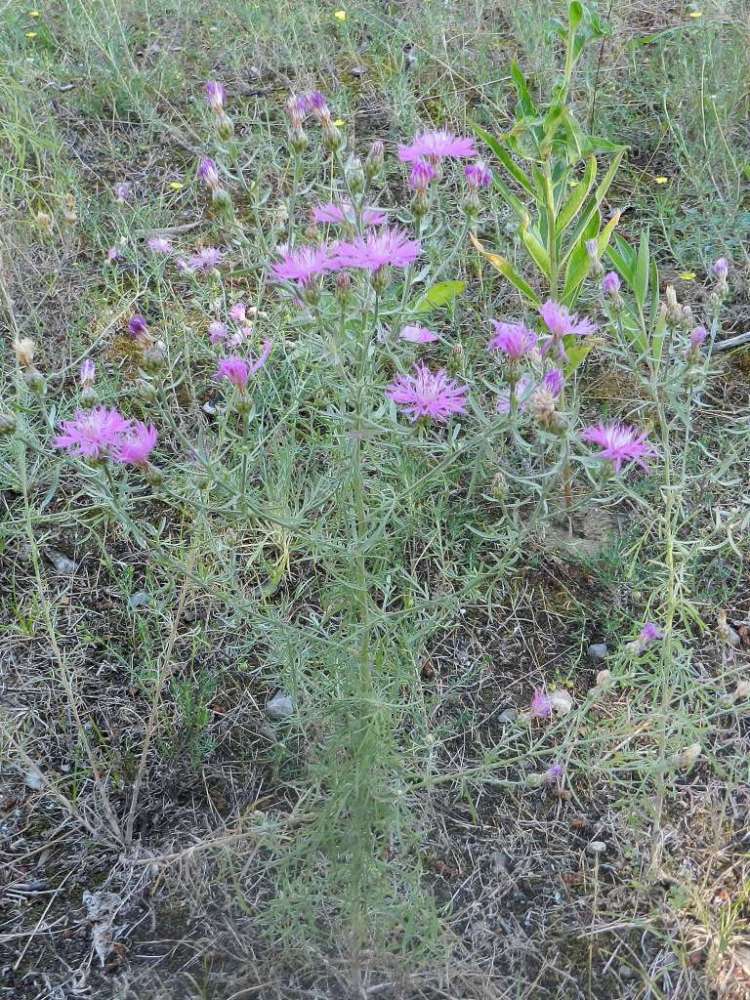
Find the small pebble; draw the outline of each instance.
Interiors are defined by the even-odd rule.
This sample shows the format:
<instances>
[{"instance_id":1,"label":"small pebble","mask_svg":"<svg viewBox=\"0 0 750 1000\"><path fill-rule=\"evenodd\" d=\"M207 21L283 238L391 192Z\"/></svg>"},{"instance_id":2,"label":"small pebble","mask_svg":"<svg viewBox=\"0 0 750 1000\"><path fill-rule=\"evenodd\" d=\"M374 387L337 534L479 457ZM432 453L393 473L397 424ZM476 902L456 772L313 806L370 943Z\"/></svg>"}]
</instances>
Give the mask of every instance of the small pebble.
<instances>
[{"instance_id":1,"label":"small pebble","mask_svg":"<svg viewBox=\"0 0 750 1000\"><path fill-rule=\"evenodd\" d=\"M601 841L593 841L589 843L587 848L589 852L595 855L599 855L605 852L607 848L605 843Z\"/></svg>"},{"instance_id":2,"label":"small pebble","mask_svg":"<svg viewBox=\"0 0 750 1000\"><path fill-rule=\"evenodd\" d=\"M40 772L37 769L33 768L27 771L24 776L24 781L27 787L33 790L41 790L44 786L44 781Z\"/></svg>"},{"instance_id":3,"label":"small pebble","mask_svg":"<svg viewBox=\"0 0 750 1000\"><path fill-rule=\"evenodd\" d=\"M284 692L280 691L271 699L266 703L266 713L271 720L278 721L286 719L293 715L294 711L294 704L292 698Z\"/></svg>"},{"instance_id":4,"label":"small pebble","mask_svg":"<svg viewBox=\"0 0 750 1000\"><path fill-rule=\"evenodd\" d=\"M591 660L595 662L602 662L607 658L608 652L608 646L604 643L597 643L595 644L591 644L588 648L588 654Z\"/></svg>"},{"instance_id":5,"label":"small pebble","mask_svg":"<svg viewBox=\"0 0 750 1000\"><path fill-rule=\"evenodd\" d=\"M58 551L52 549L47 552L48 558L58 572L67 575L72 575L77 570L77 563Z\"/></svg>"}]
</instances>

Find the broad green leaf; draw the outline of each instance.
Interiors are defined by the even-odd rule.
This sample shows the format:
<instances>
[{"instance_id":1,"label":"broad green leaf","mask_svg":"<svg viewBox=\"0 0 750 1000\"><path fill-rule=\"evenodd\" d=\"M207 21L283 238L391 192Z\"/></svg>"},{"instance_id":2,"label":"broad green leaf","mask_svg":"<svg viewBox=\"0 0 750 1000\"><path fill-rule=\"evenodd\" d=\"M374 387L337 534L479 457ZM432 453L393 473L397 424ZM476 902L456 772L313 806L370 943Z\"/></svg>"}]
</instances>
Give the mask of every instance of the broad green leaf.
<instances>
[{"instance_id":1,"label":"broad green leaf","mask_svg":"<svg viewBox=\"0 0 750 1000\"><path fill-rule=\"evenodd\" d=\"M539 298L531 287L518 273L510 262L504 256L485 250L474 234L470 232L470 239L475 247L503 276L507 278L534 307L538 308L541 304Z\"/></svg>"},{"instance_id":2,"label":"broad green leaf","mask_svg":"<svg viewBox=\"0 0 750 1000\"><path fill-rule=\"evenodd\" d=\"M568 15L569 27L574 31L578 28L583 18L584 13L583 6L579 0L574 0L569 4Z\"/></svg>"},{"instance_id":3,"label":"broad green leaf","mask_svg":"<svg viewBox=\"0 0 750 1000\"><path fill-rule=\"evenodd\" d=\"M596 178L597 166L596 157L590 156L583 177L573 189L568 199L559 212L556 224L556 230L559 235L566 230L578 213L589 194Z\"/></svg>"},{"instance_id":4,"label":"broad green leaf","mask_svg":"<svg viewBox=\"0 0 750 1000\"><path fill-rule=\"evenodd\" d=\"M480 127L475 125L473 128L474 132L488 145L494 154L517 183L527 191L527 193L533 196L534 192L533 188L529 179L525 173L514 161L508 152L502 145L500 141L489 133Z\"/></svg>"},{"instance_id":5,"label":"broad green leaf","mask_svg":"<svg viewBox=\"0 0 750 1000\"><path fill-rule=\"evenodd\" d=\"M549 279L551 275L551 267L549 254L537 235L527 226L522 224L519 230L519 235L526 249L536 265L543 275Z\"/></svg>"},{"instance_id":6,"label":"broad green leaf","mask_svg":"<svg viewBox=\"0 0 750 1000\"><path fill-rule=\"evenodd\" d=\"M537 115L538 111L529 91L524 75L517 62L513 61L511 68L511 74L518 97L519 103L524 115L531 117Z\"/></svg>"},{"instance_id":7,"label":"broad green leaf","mask_svg":"<svg viewBox=\"0 0 750 1000\"><path fill-rule=\"evenodd\" d=\"M437 283L430 288L420 298L414 308L416 312L427 312L448 304L465 291L466 282L458 280L448 280Z\"/></svg>"}]
</instances>

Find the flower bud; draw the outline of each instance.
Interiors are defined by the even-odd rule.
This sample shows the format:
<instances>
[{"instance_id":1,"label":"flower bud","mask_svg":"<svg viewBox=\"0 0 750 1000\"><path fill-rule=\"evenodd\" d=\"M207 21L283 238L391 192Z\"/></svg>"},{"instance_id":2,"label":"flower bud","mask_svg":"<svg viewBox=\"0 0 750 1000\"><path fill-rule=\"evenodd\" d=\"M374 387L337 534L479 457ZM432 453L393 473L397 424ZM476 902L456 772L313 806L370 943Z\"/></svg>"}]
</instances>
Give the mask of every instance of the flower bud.
<instances>
[{"instance_id":1,"label":"flower bud","mask_svg":"<svg viewBox=\"0 0 750 1000\"><path fill-rule=\"evenodd\" d=\"M46 383L42 374L36 369L31 368L24 373L24 381L30 390L40 395L44 394L46 390Z\"/></svg>"},{"instance_id":2,"label":"flower bud","mask_svg":"<svg viewBox=\"0 0 750 1000\"><path fill-rule=\"evenodd\" d=\"M336 275L335 289L335 293L337 297L342 303L347 301L351 295L352 281L351 275L345 271L341 271Z\"/></svg>"},{"instance_id":3,"label":"flower bud","mask_svg":"<svg viewBox=\"0 0 750 1000\"><path fill-rule=\"evenodd\" d=\"M375 140L372 144L366 158L364 168L366 177L371 181L377 179L382 171L384 164L384 145L382 140Z\"/></svg>"},{"instance_id":4,"label":"flower bud","mask_svg":"<svg viewBox=\"0 0 750 1000\"><path fill-rule=\"evenodd\" d=\"M36 349L35 341L30 338L27 337L14 340L13 347L17 362L22 369L31 369L33 366L33 360Z\"/></svg>"},{"instance_id":5,"label":"flower bud","mask_svg":"<svg viewBox=\"0 0 750 1000\"><path fill-rule=\"evenodd\" d=\"M589 262L589 268L590 272L593 276L598 277L604 274L604 269L601 263L599 255L598 243L598 239L591 239L586 241L585 246Z\"/></svg>"},{"instance_id":6,"label":"flower bud","mask_svg":"<svg viewBox=\"0 0 750 1000\"><path fill-rule=\"evenodd\" d=\"M146 402L152 402L156 401L158 394L155 386L149 381L145 379L139 379L136 383L135 387L139 398Z\"/></svg>"},{"instance_id":7,"label":"flower bud","mask_svg":"<svg viewBox=\"0 0 750 1000\"><path fill-rule=\"evenodd\" d=\"M533 393L529 401L529 407L530 411L536 420L544 426L551 426L556 410L556 400L554 395L547 389L543 387L539 387Z\"/></svg>"},{"instance_id":8,"label":"flower bud","mask_svg":"<svg viewBox=\"0 0 750 1000\"><path fill-rule=\"evenodd\" d=\"M82 391L80 397L81 403L85 406L93 406L98 400L98 396L96 390L91 386L86 386Z\"/></svg>"},{"instance_id":9,"label":"flower bud","mask_svg":"<svg viewBox=\"0 0 750 1000\"><path fill-rule=\"evenodd\" d=\"M143 351L142 358L142 363L145 370L150 371L155 371L162 367L165 361L166 355L165 347L160 341Z\"/></svg>"},{"instance_id":10,"label":"flower bud","mask_svg":"<svg viewBox=\"0 0 750 1000\"><path fill-rule=\"evenodd\" d=\"M221 215L230 216L233 214L233 205L231 197L228 191L225 188L219 187L212 191L212 204Z\"/></svg>"},{"instance_id":11,"label":"flower bud","mask_svg":"<svg viewBox=\"0 0 750 1000\"><path fill-rule=\"evenodd\" d=\"M233 122L226 113L222 113L218 118L217 123L217 131L221 139L226 141L230 139L234 133L234 129Z\"/></svg>"},{"instance_id":12,"label":"flower bud","mask_svg":"<svg viewBox=\"0 0 750 1000\"><path fill-rule=\"evenodd\" d=\"M353 194L361 194L364 190L366 181L365 174L362 164L359 158L355 156L350 156L347 161L344 169L345 175L349 189Z\"/></svg>"},{"instance_id":13,"label":"flower bud","mask_svg":"<svg viewBox=\"0 0 750 1000\"><path fill-rule=\"evenodd\" d=\"M15 431L17 425L17 421L15 415L8 413L0 413L0 436L9 434Z\"/></svg>"},{"instance_id":14,"label":"flower bud","mask_svg":"<svg viewBox=\"0 0 750 1000\"><path fill-rule=\"evenodd\" d=\"M292 128L290 135L290 143L294 152L300 154L308 147L309 143L308 137L301 125Z\"/></svg>"},{"instance_id":15,"label":"flower bud","mask_svg":"<svg viewBox=\"0 0 750 1000\"><path fill-rule=\"evenodd\" d=\"M336 152L342 148L345 140L341 132L335 124L329 119L323 121L323 141L326 148L332 152Z\"/></svg>"},{"instance_id":16,"label":"flower bud","mask_svg":"<svg viewBox=\"0 0 750 1000\"><path fill-rule=\"evenodd\" d=\"M34 215L34 220L36 224L45 234L49 235L52 233L53 221L53 217L48 213L40 210Z\"/></svg>"}]
</instances>

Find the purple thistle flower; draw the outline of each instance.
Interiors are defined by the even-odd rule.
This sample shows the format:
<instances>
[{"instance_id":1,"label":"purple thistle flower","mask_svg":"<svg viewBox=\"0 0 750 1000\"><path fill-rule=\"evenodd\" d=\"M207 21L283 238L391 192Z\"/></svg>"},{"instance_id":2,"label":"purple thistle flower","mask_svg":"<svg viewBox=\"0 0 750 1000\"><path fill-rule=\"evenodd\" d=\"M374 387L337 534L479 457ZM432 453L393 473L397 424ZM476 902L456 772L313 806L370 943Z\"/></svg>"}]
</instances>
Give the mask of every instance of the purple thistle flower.
<instances>
[{"instance_id":1,"label":"purple thistle flower","mask_svg":"<svg viewBox=\"0 0 750 1000\"><path fill-rule=\"evenodd\" d=\"M479 160L472 164L467 164L464 169L465 178L469 187L473 190L477 190L488 187L492 184L493 178L492 172L484 161Z\"/></svg>"},{"instance_id":2,"label":"purple thistle flower","mask_svg":"<svg viewBox=\"0 0 750 1000\"><path fill-rule=\"evenodd\" d=\"M128 323L128 330L134 339L138 340L143 338L148 335L149 329L145 318L139 314L135 314L130 319Z\"/></svg>"},{"instance_id":3,"label":"purple thistle flower","mask_svg":"<svg viewBox=\"0 0 750 1000\"><path fill-rule=\"evenodd\" d=\"M246 305L242 302L237 302L229 309L229 316L234 322L241 323L245 321L246 317Z\"/></svg>"},{"instance_id":4,"label":"purple thistle flower","mask_svg":"<svg viewBox=\"0 0 750 1000\"><path fill-rule=\"evenodd\" d=\"M416 325L407 325L402 328L399 335L400 339L410 342L422 344L436 341L440 339L438 335L432 331L424 327Z\"/></svg>"},{"instance_id":5,"label":"purple thistle flower","mask_svg":"<svg viewBox=\"0 0 750 1000\"><path fill-rule=\"evenodd\" d=\"M122 435L130 430L131 422L115 409L99 406L87 411L77 410L72 420L61 422L62 433L55 438L53 443L56 448L65 449L71 454L93 459L99 459L108 455L121 439Z\"/></svg>"},{"instance_id":6,"label":"purple thistle flower","mask_svg":"<svg viewBox=\"0 0 750 1000\"><path fill-rule=\"evenodd\" d=\"M562 370L555 368L547 372L544 377L542 382L543 386L553 397L557 398L561 393L565 384L565 379Z\"/></svg>"},{"instance_id":7,"label":"purple thistle flower","mask_svg":"<svg viewBox=\"0 0 750 1000\"><path fill-rule=\"evenodd\" d=\"M116 262L124 258L120 250L117 246L113 246L108 249L107 254L107 262L112 263Z\"/></svg>"},{"instance_id":8,"label":"purple thistle flower","mask_svg":"<svg viewBox=\"0 0 750 1000\"><path fill-rule=\"evenodd\" d=\"M663 638L663 632L654 622L646 622L640 632L639 637L641 647L644 648L653 641Z\"/></svg>"},{"instance_id":9,"label":"purple thistle flower","mask_svg":"<svg viewBox=\"0 0 750 1000\"><path fill-rule=\"evenodd\" d=\"M448 131L442 131L429 132L418 135L410 145L403 145L399 147L398 156L402 162L414 162L425 158L433 164L447 157L466 158L475 156L477 152L473 138L457 137Z\"/></svg>"},{"instance_id":10,"label":"purple thistle flower","mask_svg":"<svg viewBox=\"0 0 750 1000\"><path fill-rule=\"evenodd\" d=\"M283 254L283 260L272 266L272 273L277 280L294 282L300 287L309 286L314 279L333 269L329 247L304 246L298 249Z\"/></svg>"},{"instance_id":11,"label":"purple thistle flower","mask_svg":"<svg viewBox=\"0 0 750 1000\"><path fill-rule=\"evenodd\" d=\"M219 187L220 181L217 165L213 159L205 157L200 160L197 172L198 179L207 187L211 190L215 190Z\"/></svg>"},{"instance_id":12,"label":"purple thistle flower","mask_svg":"<svg viewBox=\"0 0 750 1000\"><path fill-rule=\"evenodd\" d=\"M303 95L299 95L291 94L287 100L286 104L286 108L294 128L300 129L304 119L310 109L308 99Z\"/></svg>"},{"instance_id":13,"label":"purple thistle flower","mask_svg":"<svg viewBox=\"0 0 750 1000\"><path fill-rule=\"evenodd\" d=\"M533 379L527 375L522 375L513 386L513 394L517 402L519 411L523 411L526 407L528 399L534 386ZM510 413L511 407L511 401L510 390L503 390L500 394L496 406L496 410L498 414L506 415Z\"/></svg>"},{"instance_id":14,"label":"purple thistle flower","mask_svg":"<svg viewBox=\"0 0 750 1000\"><path fill-rule=\"evenodd\" d=\"M551 785L557 784L563 777L565 772L564 766L559 763L553 763L544 773L544 782Z\"/></svg>"},{"instance_id":15,"label":"purple thistle flower","mask_svg":"<svg viewBox=\"0 0 750 1000\"><path fill-rule=\"evenodd\" d=\"M529 713L532 718L543 719L548 719L552 717L553 711L553 707L552 702L548 695L541 689L537 688L535 690L530 703Z\"/></svg>"},{"instance_id":16,"label":"purple thistle flower","mask_svg":"<svg viewBox=\"0 0 750 1000\"><path fill-rule=\"evenodd\" d=\"M384 228L376 232L369 233L364 237L359 237L352 242L339 244L331 263L332 269L337 269L350 267L375 272L388 265L399 268L405 268L421 254L421 242L409 239L405 230L397 228Z\"/></svg>"},{"instance_id":17,"label":"purple thistle flower","mask_svg":"<svg viewBox=\"0 0 750 1000\"><path fill-rule=\"evenodd\" d=\"M579 320L577 315L571 315L566 307L553 300L547 300L542 306L539 311L545 325L555 340L567 335L585 336L594 333L597 329L595 325L586 319Z\"/></svg>"},{"instance_id":18,"label":"purple thistle flower","mask_svg":"<svg viewBox=\"0 0 750 1000\"><path fill-rule=\"evenodd\" d=\"M621 282L619 277L616 272L609 272L603 277L601 285L602 291L605 296L612 298L616 296L619 292L621 287Z\"/></svg>"},{"instance_id":19,"label":"purple thistle flower","mask_svg":"<svg viewBox=\"0 0 750 1000\"><path fill-rule=\"evenodd\" d=\"M226 90L222 83L214 80L209 80L205 85L204 89L207 102L209 107L214 111L218 112L223 110L224 103L226 98Z\"/></svg>"},{"instance_id":20,"label":"purple thistle flower","mask_svg":"<svg viewBox=\"0 0 750 1000\"><path fill-rule=\"evenodd\" d=\"M315 90L305 95L306 107L309 113L310 111L318 121L323 121L330 118L330 111L325 97L322 92Z\"/></svg>"},{"instance_id":21,"label":"purple thistle flower","mask_svg":"<svg viewBox=\"0 0 750 1000\"><path fill-rule=\"evenodd\" d=\"M426 160L420 159L413 163L411 168L408 182L410 189L418 193L423 193L427 191L431 182L436 176L436 172L433 166Z\"/></svg>"},{"instance_id":22,"label":"purple thistle flower","mask_svg":"<svg viewBox=\"0 0 750 1000\"><path fill-rule=\"evenodd\" d=\"M424 364L420 363L415 366L415 375L399 375L386 391L386 395L414 421L420 418L429 418L439 422L445 422L453 413L461 413L465 411L468 388L459 385L442 370L432 373Z\"/></svg>"},{"instance_id":23,"label":"purple thistle flower","mask_svg":"<svg viewBox=\"0 0 750 1000\"><path fill-rule=\"evenodd\" d=\"M208 329L209 339L212 344L216 344L226 339L229 332L227 325L225 323L218 321L212 321L209 325Z\"/></svg>"},{"instance_id":24,"label":"purple thistle flower","mask_svg":"<svg viewBox=\"0 0 750 1000\"><path fill-rule=\"evenodd\" d=\"M158 433L155 427L147 425L140 421L135 421L125 433L115 442L112 452L112 457L117 463L134 465L142 468L148 465L149 456L155 447L158 439Z\"/></svg>"},{"instance_id":25,"label":"purple thistle flower","mask_svg":"<svg viewBox=\"0 0 750 1000\"><path fill-rule=\"evenodd\" d=\"M332 203L321 204L313 208L312 216L315 222L321 224L335 224L346 223L352 225L356 222L356 212L351 202L345 202L339 205ZM384 224L387 219L386 213L371 207L365 207L362 211L362 223L366 226L375 226Z\"/></svg>"},{"instance_id":26,"label":"purple thistle flower","mask_svg":"<svg viewBox=\"0 0 750 1000\"><path fill-rule=\"evenodd\" d=\"M250 367L247 361L235 355L220 359L214 377L218 380L227 380L234 386L242 391L246 388L250 374Z\"/></svg>"},{"instance_id":27,"label":"purple thistle flower","mask_svg":"<svg viewBox=\"0 0 750 1000\"><path fill-rule=\"evenodd\" d=\"M717 259L712 266L712 272L720 281L724 281L727 279L729 270L729 262L726 258L722 257Z\"/></svg>"},{"instance_id":28,"label":"purple thistle flower","mask_svg":"<svg viewBox=\"0 0 750 1000\"><path fill-rule=\"evenodd\" d=\"M114 187L115 200L119 203L123 204L130 200L132 193L132 187L130 183L126 182L119 182Z\"/></svg>"},{"instance_id":29,"label":"purple thistle flower","mask_svg":"<svg viewBox=\"0 0 750 1000\"><path fill-rule=\"evenodd\" d=\"M538 337L535 333L522 324L513 324L491 320L495 330L495 336L488 342L488 350L502 351L511 360L516 361L532 352L537 345Z\"/></svg>"},{"instance_id":30,"label":"purple thistle flower","mask_svg":"<svg viewBox=\"0 0 750 1000\"><path fill-rule=\"evenodd\" d=\"M618 423L593 425L585 428L581 436L582 441L599 446L600 450L595 457L603 461L611 462L615 472L619 473L623 464L633 461L645 470L649 468L646 459L656 455L656 451L646 440L647 432L639 432L631 426Z\"/></svg>"},{"instance_id":31,"label":"purple thistle flower","mask_svg":"<svg viewBox=\"0 0 750 1000\"><path fill-rule=\"evenodd\" d=\"M173 248L171 243L168 239L161 237L153 237L148 240L148 246L151 251L156 254L167 255L171 254Z\"/></svg>"},{"instance_id":32,"label":"purple thistle flower","mask_svg":"<svg viewBox=\"0 0 750 1000\"><path fill-rule=\"evenodd\" d=\"M214 269L221 261L223 257L223 253L219 249L212 247L208 247L200 250L197 254L191 256L187 262L183 262L183 268L195 272L205 272Z\"/></svg>"},{"instance_id":33,"label":"purple thistle flower","mask_svg":"<svg viewBox=\"0 0 750 1000\"><path fill-rule=\"evenodd\" d=\"M704 343L708 336L708 332L704 326L697 326L692 330L690 337L690 344L693 349L699 349Z\"/></svg>"},{"instance_id":34,"label":"purple thistle flower","mask_svg":"<svg viewBox=\"0 0 750 1000\"><path fill-rule=\"evenodd\" d=\"M96 371L95 364L91 359L85 359L81 366L79 375L80 383L83 388L88 388L94 385Z\"/></svg>"}]
</instances>

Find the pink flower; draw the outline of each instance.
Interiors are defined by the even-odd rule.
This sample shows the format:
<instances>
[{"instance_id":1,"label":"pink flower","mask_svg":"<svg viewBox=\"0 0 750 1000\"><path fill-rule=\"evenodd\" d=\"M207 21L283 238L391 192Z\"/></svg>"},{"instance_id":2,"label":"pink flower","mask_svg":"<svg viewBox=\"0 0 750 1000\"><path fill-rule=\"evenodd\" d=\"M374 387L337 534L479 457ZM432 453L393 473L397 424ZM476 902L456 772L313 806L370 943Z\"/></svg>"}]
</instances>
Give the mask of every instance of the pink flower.
<instances>
[{"instance_id":1,"label":"pink flower","mask_svg":"<svg viewBox=\"0 0 750 1000\"><path fill-rule=\"evenodd\" d=\"M639 635L639 638L642 648L644 648L653 641L663 638L663 632L654 622L648 622L644 624Z\"/></svg>"},{"instance_id":2,"label":"pink flower","mask_svg":"<svg viewBox=\"0 0 750 1000\"><path fill-rule=\"evenodd\" d=\"M703 345L708 336L708 331L703 326L699 326L694 328L690 336L690 344L692 348L697 349Z\"/></svg>"},{"instance_id":3,"label":"pink flower","mask_svg":"<svg viewBox=\"0 0 750 1000\"><path fill-rule=\"evenodd\" d=\"M214 160L205 156L200 160L197 172L198 179L207 187L212 190L216 190L220 184L220 180L217 166Z\"/></svg>"},{"instance_id":4,"label":"pink flower","mask_svg":"<svg viewBox=\"0 0 750 1000\"><path fill-rule=\"evenodd\" d=\"M272 350L273 344L269 338L263 342L261 355L251 363L237 356L230 356L220 360L214 377L218 380L226 380L243 392L246 389L249 379L257 373L265 364Z\"/></svg>"},{"instance_id":5,"label":"pink flower","mask_svg":"<svg viewBox=\"0 0 750 1000\"><path fill-rule=\"evenodd\" d=\"M399 375L386 391L386 395L414 421L423 417L444 423L453 413L461 413L465 411L468 389L459 385L447 376L444 370L433 373L422 363L415 365L415 375Z\"/></svg>"},{"instance_id":6,"label":"pink flower","mask_svg":"<svg viewBox=\"0 0 750 1000\"><path fill-rule=\"evenodd\" d=\"M130 430L131 422L115 409L100 406L86 411L80 410L76 412L73 420L62 422L62 433L55 438L53 443L56 448L66 449L69 453L93 459L99 459L108 455L119 442L123 434Z\"/></svg>"},{"instance_id":7,"label":"pink flower","mask_svg":"<svg viewBox=\"0 0 750 1000\"><path fill-rule=\"evenodd\" d=\"M205 272L216 268L223 258L223 254L221 250L213 247L202 248L197 254L190 257L187 262L182 262L184 266L180 269L196 272Z\"/></svg>"},{"instance_id":8,"label":"pink flower","mask_svg":"<svg viewBox=\"0 0 750 1000\"><path fill-rule=\"evenodd\" d=\"M421 242L409 239L404 230L397 228L384 228L377 232L369 233L364 237L359 237L352 242L339 244L332 261L333 267L337 269L350 267L375 272L388 265L400 268L408 267L421 253Z\"/></svg>"},{"instance_id":9,"label":"pink flower","mask_svg":"<svg viewBox=\"0 0 750 1000\"><path fill-rule=\"evenodd\" d=\"M319 91L312 91L301 99L305 101L307 111L310 112L319 120L325 119L330 117L330 111L325 96Z\"/></svg>"},{"instance_id":10,"label":"pink flower","mask_svg":"<svg viewBox=\"0 0 750 1000\"><path fill-rule=\"evenodd\" d=\"M553 763L544 773L544 783L553 785L558 783L563 778L565 773L565 769L563 765L559 763Z\"/></svg>"},{"instance_id":11,"label":"pink flower","mask_svg":"<svg viewBox=\"0 0 750 1000\"><path fill-rule=\"evenodd\" d=\"M320 224L335 224L346 223L353 225L356 220L356 212L351 202L344 202L339 205L332 203L326 203L314 207L312 213L314 221ZM377 226L385 223L387 218L386 214L375 208L367 207L362 210L362 223L366 226Z\"/></svg>"},{"instance_id":12,"label":"pink flower","mask_svg":"<svg viewBox=\"0 0 750 1000\"><path fill-rule=\"evenodd\" d=\"M466 165L464 169L464 174L469 188L476 190L489 187L492 183L493 177L491 170L481 159L475 163Z\"/></svg>"},{"instance_id":13,"label":"pink flower","mask_svg":"<svg viewBox=\"0 0 750 1000\"><path fill-rule=\"evenodd\" d=\"M94 385L96 371L94 361L87 359L82 362L79 375L81 387L88 388Z\"/></svg>"},{"instance_id":14,"label":"pink flower","mask_svg":"<svg viewBox=\"0 0 750 1000\"><path fill-rule=\"evenodd\" d=\"M414 162L421 159L426 159L433 163L447 157L465 158L475 156L477 152L472 138L457 137L446 131L439 131L423 133L415 138L411 145L400 145L398 155L401 162Z\"/></svg>"},{"instance_id":15,"label":"pink flower","mask_svg":"<svg viewBox=\"0 0 750 1000\"><path fill-rule=\"evenodd\" d=\"M559 369L555 368L546 373L542 381L543 386L553 397L557 398L561 393L565 384L565 380L563 372Z\"/></svg>"},{"instance_id":16,"label":"pink flower","mask_svg":"<svg viewBox=\"0 0 750 1000\"><path fill-rule=\"evenodd\" d=\"M229 309L229 316L231 320L237 323L243 323L246 318L246 305L241 302L237 302Z\"/></svg>"},{"instance_id":17,"label":"pink flower","mask_svg":"<svg viewBox=\"0 0 750 1000\"><path fill-rule=\"evenodd\" d=\"M140 421L135 421L131 426L118 440L113 446L112 457L117 463L134 465L140 467L145 467L148 463L149 456L155 447L158 439L158 433L155 427L147 425Z\"/></svg>"},{"instance_id":18,"label":"pink flower","mask_svg":"<svg viewBox=\"0 0 750 1000\"><path fill-rule=\"evenodd\" d=\"M529 713L532 718L545 719L551 718L553 713L553 707L552 702L548 695L541 689L535 689L534 693L531 700Z\"/></svg>"},{"instance_id":19,"label":"pink flower","mask_svg":"<svg viewBox=\"0 0 750 1000\"><path fill-rule=\"evenodd\" d=\"M117 246L113 246L108 249L107 254L107 259L109 263L113 263L121 260L123 256L120 250Z\"/></svg>"},{"instance_id":20,"label":"pink flower","mask_svg":"<svg viewBox=\"0 0 750 1000\"><path fill-rule=\"evenodd\" d=\"M522 375L515 384L513 388L513 393L518 405L518 410L522 411L526 408L526 404L534 386L533 379L527 375ZM510 400L511 402L510 390L505 390L499 395L495 410L500 414L509 414L511 409Z\"/></svg>"},{"instance_id":21,"label":"pink flower","mask_svg":"<svg viewBox=\"0 0 750 1000\"><path fill-rule=\"evenodd\" d=\"M212 321L209 325L208 329L209 339L212 344L216 344L226 339L229 331L227 325L219 321Z\"/></svg>"},{"instance_id":22,"label":"pink flower","mask_svg":"<svg viewBox=\"0 0 750 1000\"><path fill-rule=\"evenodd\" d=\"M727 279L729 268L729 261L723 257L716 260L712 267L712 272L720 281L724 281Z\"/></svg>"},{"instance_id":23,"label":"pink flower","mask_svg":"<svg viewBox=\"0 0 750 1000\"><path fill-rule=\"evenodd\" d=\"M128 331L136 341L148 336L148 324L143 316L139 314L135 314L130 319L128 323Z\"/></svg>"},{"instance_id":24,"label":"pink flower","mask_svg":"<svg viewBox=\"0 0 750 1000\"><path fill-rule=\"evenodd\" d=\"M422 344L436 341L440 339L438 335L426 328L415 325L407 325L402 328L399 335L400 339L410 342Z\"/></svg>"},{"instance_id":25,"label":"pink flower","mask_svg":"<svg viewBox=\"0 0 750 1000\"><path fill-rule=\"evenodd\" d=\"M616 272L609 272L603 277L601 285L603 294L608 297L612 298L619 293L621 286L621 282L619 277Z\"/></svg>"},{"instance_id":26,"label":"pink flower","mask_svg":"<svg viewBox=\"0 0 750 1000\"><path fill-rule=\"evenodd\" d=\"M126 182L120 182L115 185L114 189L115 199L118 203L123 204L130 200L132 193L132 187L130 183Z\"/></svg>"},{"instance_id":27,"label":"pink flower","mask_svg":"<svg viewBox=\"0 0 750 1000\"><path fill-rule=\"evenodd\" d=\"M601 460L610 462L618 474L623 464L633 461L644 469L648 470L647 458L655 456L656 452L646 440L646 432L639 432L631 426L617 423L588 426L583 432L580 438L585 442L598 445L601 449L595 457Z\"/></svg>"},{"instance_id":28,"label":"pink flower","mask_svg":"<svg viewBox=\"0 0 750 1000\"><path fill-rule=\"evenodd\" d=\"M297 95L291 94L287 100L286 104L286 108L291 120L293 127L300 129L304 119L310 110L307 98L303 95Z\"/></svg>"},{"instance_id":29,"label":"pink flower","mask_svg":"<svg viewBox=\"0 0 750 1000\"><path fill-rule=\"evenodd\" d=\"M153 253L167 255L171 253L173 248L171 243L168 239L160 237L153 237L148 240L148 247Z\"/></svg>"},{"instance_id":30,"label":"pink flower","mask_svg":"<svg viewBox=\"0 0 750 1000\"><path fill-rule=\"evenodd\" d=\"M210 80L205 85L205 94L208 105L213 111L222 111L226 97L226 90L221 82Z\"/></svg>"},{"instance_id":31,"label":"pink flower","mask_svg":"<svg viewBox=\"0 0 750 1000\"><path fill-rule=\"evenodd\" d=\"M296 250L290 251L284 254L281 262L275 264L272 269L273 276L279 280L291 281L302 287L309 286L314 280L333 269L329 248L324 247L304 246Z\"/></svg>"},{"instance_id":32,"label":"pink flower","mask_svg":"<svg viewBox=\"0 0 750 1000\"><path fill-rule=\"evenodd\" d=\"M426 192L430 184L436 176L436 172L433 166L427 160L417 160L413 165L411 169L408 183L411 190L420 193Z\"/></svg>"},{"instance_id":33,"label":"pink flower","mask_svg":"<svg viewBox=\"0 0 750 1000\"><path fill-rule=\"evenodd\" d=\"M533 351L537 343L537 335L523 324L512 324L491 320L495 330L495 335L488 344L488 350L495 350L502 351L509 359L516 361Z\"/></svg>"},{"instance_id":34,"label":"pink flower","mask_svg":"<svg viewBox=\"0 0 750 1000\"><path fill-rule=\"evenodd\" d=\"M539 311L543 321L553 337L557 339L567 335L585 336L596 332L596 325L585 319L579 320L578 315L571 315L566 307L553 300L547 300L542 306Z\"/></svg>"}]
</instances>

